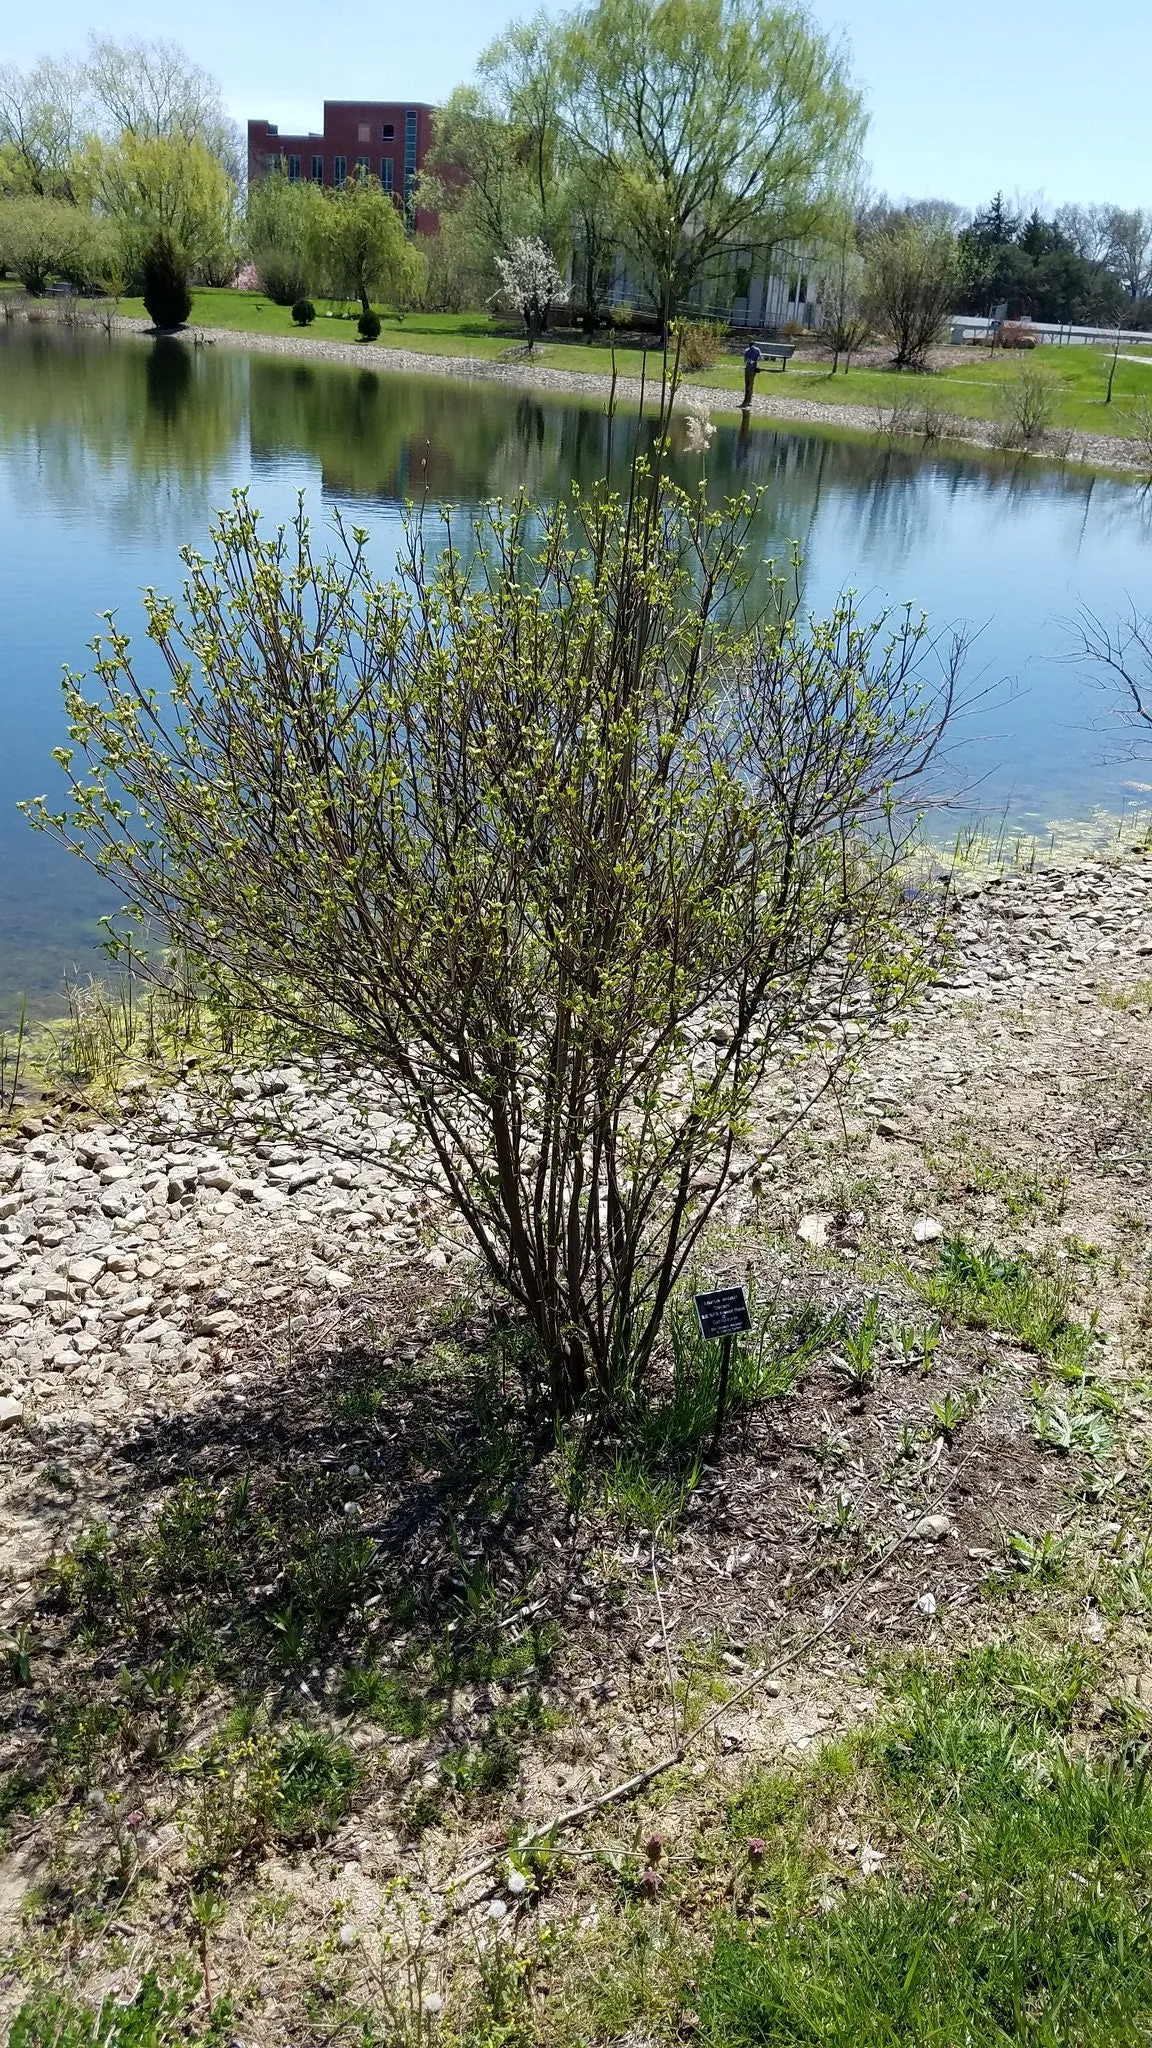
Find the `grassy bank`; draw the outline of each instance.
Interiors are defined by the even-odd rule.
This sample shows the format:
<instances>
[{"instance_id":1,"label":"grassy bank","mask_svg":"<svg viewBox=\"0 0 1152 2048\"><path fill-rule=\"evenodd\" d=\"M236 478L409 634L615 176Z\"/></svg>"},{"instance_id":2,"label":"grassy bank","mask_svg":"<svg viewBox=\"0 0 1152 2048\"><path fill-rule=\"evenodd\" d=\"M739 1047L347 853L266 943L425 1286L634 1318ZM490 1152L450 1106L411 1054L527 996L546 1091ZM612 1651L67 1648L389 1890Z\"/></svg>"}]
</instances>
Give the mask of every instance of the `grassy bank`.
<instances>
[{"instance_id":1,"label":"grassy bank","mask_svg":"<svg viewBox=\"0 0 1152 2048\"><path fill-rule=\"evenodd\" d=\"M801 350L783 375L769 368L759 377L758 394L816 404L865 406L889 412L899 407L929 408L944 415L995 422L1002 417L1009 394L1019 380L1023 361L1042 378L1050 396L1052 428L1139 439L1150 433L1141 416L1145 404L1152 409L1152 343L1146 363L1121 359L1116 367L1111 405L1106 403L1110 351L1102 347L1044 348L1027 357L971 351L962 362L928 374L867 367L833 375L827 362L806 360ZM365 354L399 348L412 353L497 361L519 345L514 329L481 313L443 315L415 312L403 316L385 313L380 342L365 345ZM208 329L307 339L354 341L356 324L346 308L319 302L316 322L306 331L295 327L288 308L278 307L257 294L201 289L194 295L193 322ZM544 341L533 354L541 368L610 376L614 364L612 347L600 339ZM727 395L742 391L742 368L734 356L705 371L692 373L691 382ZM639 376L644 352L636 346L616 346L615 363L620 375ZM145 319L142 301L124 300L120 309L126 317Z\"/></svg>"}]
</instances>

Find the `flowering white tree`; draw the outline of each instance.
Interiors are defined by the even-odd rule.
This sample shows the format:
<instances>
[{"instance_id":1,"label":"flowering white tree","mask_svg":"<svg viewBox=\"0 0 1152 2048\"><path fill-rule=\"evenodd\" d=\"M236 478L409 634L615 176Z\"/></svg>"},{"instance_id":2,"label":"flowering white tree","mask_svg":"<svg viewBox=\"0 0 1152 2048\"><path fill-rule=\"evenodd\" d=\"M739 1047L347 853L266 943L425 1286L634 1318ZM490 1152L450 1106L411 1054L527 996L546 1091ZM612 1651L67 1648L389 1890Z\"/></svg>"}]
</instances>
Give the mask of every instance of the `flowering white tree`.
<instances>
[{"instance_id":1,"label":"flowering white tree","mask_svg":"<svg viewBox=\"0 0 1152 2048\"><path fill-rule=\"evenodd\" d=\"M500 297L521 315L529 338L533 341L544 330L550 305L563 289L563 281L550 250L542 240L532 237L520 237L512 241L507 252L495 259L501 279Z\"/></svg>"}]
</instances>

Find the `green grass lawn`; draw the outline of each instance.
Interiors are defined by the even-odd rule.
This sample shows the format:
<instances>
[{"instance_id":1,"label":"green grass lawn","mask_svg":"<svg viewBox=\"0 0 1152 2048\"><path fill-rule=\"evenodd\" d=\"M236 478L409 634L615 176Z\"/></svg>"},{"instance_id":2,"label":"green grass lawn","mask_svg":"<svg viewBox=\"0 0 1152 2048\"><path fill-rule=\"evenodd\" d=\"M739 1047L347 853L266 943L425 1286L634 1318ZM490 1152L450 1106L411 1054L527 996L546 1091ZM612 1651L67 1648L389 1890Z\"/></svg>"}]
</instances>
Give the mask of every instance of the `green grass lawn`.
<instances>
[{"instance_id":1,"label":"green grass lawn","mask_svg":"<svg viewBox=\"0 0 1152 2048\"><path fill-rule=\"evenodd\" d=\"M804 1790L781 1774L750 1787L732 1811L733 1833L764 1839L755 1909L735 1924L720 1928L698 1992L700 2038L719 2048L863 2048L863 2044L937 2048L1015 2043L1035 2048L1139 2048L1152 2025L1152 1954L1145 1934L1152 1860L1152 1800L1146 1762L1137 1743L1092 1751L1081 1724L1091 1684L1090 1661L1074 1650L1047 1666L1015 1649L963 1656L952 1670L912 1665L904 1676L897 1710L862 1741L855 1759L829 1751ZM843 1853L845 1812L853 1841L877 1844L874 1876L861 1882Z\"/></svg>"},{"instance_id":2,"label":"green grass lawn","mask_svg":"<svg viewBox=\"0 0 1152 2048\"><path fill-rule=\"evenodd\" d=\"M926 407L962 418L996 420L1004 401L1004 387L1019 377L1024 362L1038 371L1053 388L1052 427L1130 437L1145 431L1136 415L1143 398L1152 409L1152 341L1145 362L1118 362L1111 406L1105 403L1109 361L1106 347L1042 348L1026 358L999 355L992 359L973 349L970 360L930 375L869 368L832 375L827 365L794 358L785 376L772 368L761 373L759 393L823 404L851 404L891 411L894 406ZM481 312L452 315L415 312L402 316L384 312L381 340L365 348L496 360L518 344L514 328ZM196 325L230 331L356 342L355 318L345 317L347 309L319 302L316 322L306 331L294 327L289 309L275 306L261 295L202 288L196 292L192 318ZM552 368L610 375L613 350L603 342L564 341L541 343L535 360ZM737 358L692 375L690 381L724 394L740 391L743 371ZM639 348L618 346L615 359L621 376L639 376L643 360ZM121 309L127 317L145 318L140 300L125 300Z\"/></svg>"}]
</instances>

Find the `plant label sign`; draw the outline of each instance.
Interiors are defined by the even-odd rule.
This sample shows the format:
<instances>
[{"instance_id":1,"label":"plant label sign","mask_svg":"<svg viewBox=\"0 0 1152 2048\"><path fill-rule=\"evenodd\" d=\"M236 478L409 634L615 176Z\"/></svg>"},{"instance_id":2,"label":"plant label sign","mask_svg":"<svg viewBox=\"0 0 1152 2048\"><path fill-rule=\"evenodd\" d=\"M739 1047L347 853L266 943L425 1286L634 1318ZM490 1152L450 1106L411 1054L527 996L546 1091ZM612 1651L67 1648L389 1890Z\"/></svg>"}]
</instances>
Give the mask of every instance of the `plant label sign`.
<instances>
[{"instance_id":1,"label":"plant label sign","mask_svg":"<svg viewBox=\"0 0 1152 2048\"><path fill-rule=\"evenodd\" d=\"M737 1286L696 1294L694 1299L701 1335L704 1340L722 1339L749 1332L752 1326L744 1287Z\"/></svg>"}]
</instances>

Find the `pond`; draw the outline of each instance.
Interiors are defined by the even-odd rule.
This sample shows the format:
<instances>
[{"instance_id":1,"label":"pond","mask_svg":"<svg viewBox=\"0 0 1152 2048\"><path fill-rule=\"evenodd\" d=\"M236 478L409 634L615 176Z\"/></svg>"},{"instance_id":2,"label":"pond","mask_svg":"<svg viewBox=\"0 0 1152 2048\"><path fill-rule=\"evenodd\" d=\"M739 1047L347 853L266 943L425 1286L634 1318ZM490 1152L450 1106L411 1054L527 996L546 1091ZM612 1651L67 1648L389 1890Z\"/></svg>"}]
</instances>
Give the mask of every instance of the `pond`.
<instances>
[{"instance_id":1,"label":"pond","mask_svg":"<svg viewBox=\"0 0 1152 2048\"><path fill-rule=\"evenodd\" d=\"M100 613L114 609L124 630L140 632L142 588L179 589L181 543L205 544L213 511L241 484L270 519L290 517L301 490L318 520L343 505L370 531L382 573L393 562L405 499L427 490L434 501L469 504L524 486L542 498L603 473L607 430L603 409L482 382L408 376L227 350L10 327L0 334L0 1024L24 992L35 1015L58 1013L63 974L100 970L98 918L114 904L80 863L23 823L16 801L60 786L50 752L65 739L58 682L63 663L82 668ZM1133 485L1021 460L1011 464L950 451L920 456L878 440L720 426L709 459L709 488L764 487L757 539L762 554L784 560L793 541L803 550L805 604L823 610L847 584L873 603L910 601L938 626L974 634L965 680L980 699L958 729L957 773L967 811L1037 834L1139 805L1152 771L1130 761L1098 695L1068 659L1069 624L1079 605L1110 616L1138 599L1152 607L1152 504ZM699 460L684 459L685 480L699 474ZM954 811L941 821L941 837L955 830Z\"/></svg>"}]
</instances>

